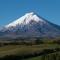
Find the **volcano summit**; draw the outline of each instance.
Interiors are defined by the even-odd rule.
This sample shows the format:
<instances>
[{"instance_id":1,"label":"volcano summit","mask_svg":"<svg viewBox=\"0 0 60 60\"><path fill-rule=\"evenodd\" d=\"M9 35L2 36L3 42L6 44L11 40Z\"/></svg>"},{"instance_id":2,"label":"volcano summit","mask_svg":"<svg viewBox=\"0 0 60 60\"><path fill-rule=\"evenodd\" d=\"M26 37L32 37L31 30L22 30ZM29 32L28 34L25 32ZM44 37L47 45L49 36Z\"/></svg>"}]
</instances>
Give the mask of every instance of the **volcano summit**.
<instances>
[{"instance_id":1,"label":"volcano summit","mask_svg":"<svg viewBox=\"0 0 60 60\"><path fill-rule=\"evenodd\" d=\"M29 12L31 13L26 13L25 15L14 21L9 24L8 24L0 31L0 35L3 36L16 37L56 37L60 36L60 26L54 24L41 17L33 12Z\"/></svg>"}]
</instances>

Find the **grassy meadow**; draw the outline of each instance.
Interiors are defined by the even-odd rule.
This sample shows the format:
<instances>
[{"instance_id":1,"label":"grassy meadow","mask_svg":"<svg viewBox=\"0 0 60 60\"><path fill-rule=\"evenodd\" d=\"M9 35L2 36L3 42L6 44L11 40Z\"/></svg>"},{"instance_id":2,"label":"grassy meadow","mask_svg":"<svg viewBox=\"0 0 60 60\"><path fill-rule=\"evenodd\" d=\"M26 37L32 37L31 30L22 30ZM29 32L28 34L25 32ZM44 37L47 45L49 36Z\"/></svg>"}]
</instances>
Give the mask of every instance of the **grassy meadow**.
<instances>
[{"instance_id":1,"label":"grassy meadow","mask_svg":"<svg viewBox=\"0 0 60 60\"><path fill-rule=\"evenodd\" d=\"M60 58L59 59L60 55L60 41L58 40L41 40L43 41L38 40L34 42L15 42L17 41L8 43L6 42L0 42L0 60L3 60L1 59L6 60L10 60L8 59L13 60L59 60ZM21 45L21 43L22 43L22 44ZM55 57L57 58L54 58Z\"/></svg>"},{"instance_id":2,"label":"grassy meadow","mask_svg":"<svg viewBox=\"0 0 60 60\"><path fill-rule=\"evenodd\" d=\"M56 52L54 53L49 54L45 55L42 55L40 56L27 59L24 60L60 60L60 52Z\"/></svg>"}]
</instances>

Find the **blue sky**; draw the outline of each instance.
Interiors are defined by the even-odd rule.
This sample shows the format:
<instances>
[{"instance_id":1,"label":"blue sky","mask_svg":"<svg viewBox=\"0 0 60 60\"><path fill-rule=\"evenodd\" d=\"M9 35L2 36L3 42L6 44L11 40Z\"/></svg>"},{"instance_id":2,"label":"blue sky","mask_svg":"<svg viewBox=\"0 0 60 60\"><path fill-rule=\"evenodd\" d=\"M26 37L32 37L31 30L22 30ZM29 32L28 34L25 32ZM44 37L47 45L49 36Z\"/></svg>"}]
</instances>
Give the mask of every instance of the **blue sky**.
<instances>
[{"instance_id":1,"label":"blue sky","mask_svg":"<svg viewBox=\"0 0 60 60\"><path fill-rule=\"evenodd\" d=\"M32 11L35 12L41 16L49 21L50 21L56 24L60 25L60 0L0 0L0 26L3 26L15 20L25 14L25 13L32 12Z\"/></svg>"}]
</instances>

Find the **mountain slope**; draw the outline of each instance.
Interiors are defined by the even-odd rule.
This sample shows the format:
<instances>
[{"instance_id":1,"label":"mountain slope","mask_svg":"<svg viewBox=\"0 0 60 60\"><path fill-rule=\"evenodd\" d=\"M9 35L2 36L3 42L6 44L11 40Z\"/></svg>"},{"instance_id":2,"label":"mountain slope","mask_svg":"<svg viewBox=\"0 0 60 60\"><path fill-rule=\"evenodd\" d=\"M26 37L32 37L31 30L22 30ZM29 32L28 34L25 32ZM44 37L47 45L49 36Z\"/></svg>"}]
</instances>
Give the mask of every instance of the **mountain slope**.
<instances>
[{"instance_id":1,"label":"mountain slope","mask_svg":"<svg viewBox=\"0 0 60 60\"><path fill-rule=\"evenodd\" d=\"M7 25L6 26L6 27L15 26L19 24L20 25L21 24L25 24L25 25L30 23L32 21L39 22L39 20L42 24L42 22L46 22L45 21L41 19L33 12L29 13L27 13L23 16L15 21L14 21L11 23Z\"/></svg>"},{"instance_id":2,"label":"mountain slope","mask_svg":"<svg viewBox=\"0 0 60 60\"><path fill-rule=\"evenodd\" d=\"M20 18L5 26L5 27L6 28L1 31L6 35L3 36L9 36L14 37L12 36L16 37L14 36L27 37L55 37L60 36L60 27L50 22L39 16L33 12L29 13L28 13L23 16Z\"/></svg>"}]
</instances>

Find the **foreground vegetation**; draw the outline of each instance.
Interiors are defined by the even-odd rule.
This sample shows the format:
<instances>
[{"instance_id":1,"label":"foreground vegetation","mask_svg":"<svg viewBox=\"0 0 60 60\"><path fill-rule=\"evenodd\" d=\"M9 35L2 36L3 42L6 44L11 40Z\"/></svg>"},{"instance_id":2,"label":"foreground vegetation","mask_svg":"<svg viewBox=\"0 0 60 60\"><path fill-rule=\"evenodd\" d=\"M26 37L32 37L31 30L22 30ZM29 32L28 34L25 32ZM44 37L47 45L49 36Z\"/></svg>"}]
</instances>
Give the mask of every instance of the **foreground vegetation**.
<instances>
[{"instance_id":1,"label":"foreground vegetation","mask_svg":"<svg viewBox=\"0 0 60 60\"><path fill-rule=\"evenodd\" d=\"M60 46L57 44L41 44L39 45L34 45L30 46L22 45L9 45L1 47L0 48L0 58L4 58L5 60L7 58L11 60L11 59L13 56L15 60L15 58L19 59L17 58L21 59L19 60L24 59L33 57L40 56L41 53L41 51L43 56L45 52L45 55L47 52L47 54L56 52L57 50L59 53L60 49ZM0 59L0 60L1 60L2 59ZM28 59L28 60L29 60L30 59Z\"/></svg>"},{"instance_id":2,"label":"foreground vegetation","mask_svg":"<svg viewBox=\"0 0 60 60\"><path fill-rule=\"evenodd\" d=\"M40 56L27 59L25 60L60 60L60 52L54 52L56 53L52 53L43 55Z\"/></svg>"},{"instance_id":3,"label":"foreground vegetation","mask_svg":"<svg viewBox=\"0 0 60 60\"><path fill-rule=\"evenodd\" d=\"M24 40L22 41L12 41L14 42L8 41L4 41L2 42L1 40L0 45L0 60L59 60L60 58L60 40L40 40L38 39L34 41L29 41L25 42Z\"/></svg>"},{"instance_id":4,"label":"foreground vegetation","mask_svg":"<svg viewBox=\"0 0 60 60\"><path fill-rule=\"evenodd\" d=\"M52 45L48 44L50 45L44 44L40 44L42 45L34 45L30 46L20 45L10 45L2 47L0 47L0 57L2 57L8 55L18 55L31 54L29 53L33 54L35 52L40 52L44 50L45 49L51 49L60 48L60 46L56 44L50 44Z\"/></svg>"}]
</instances>

